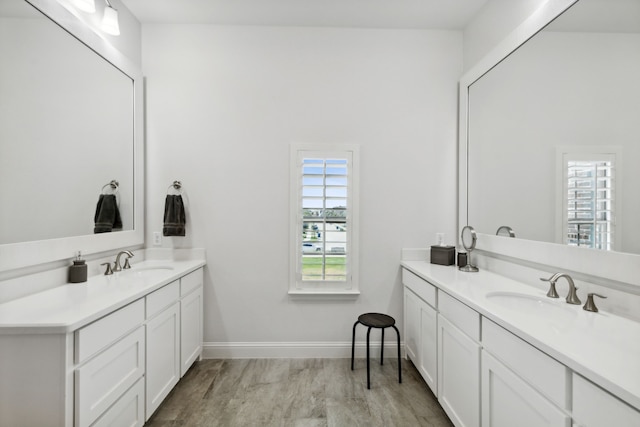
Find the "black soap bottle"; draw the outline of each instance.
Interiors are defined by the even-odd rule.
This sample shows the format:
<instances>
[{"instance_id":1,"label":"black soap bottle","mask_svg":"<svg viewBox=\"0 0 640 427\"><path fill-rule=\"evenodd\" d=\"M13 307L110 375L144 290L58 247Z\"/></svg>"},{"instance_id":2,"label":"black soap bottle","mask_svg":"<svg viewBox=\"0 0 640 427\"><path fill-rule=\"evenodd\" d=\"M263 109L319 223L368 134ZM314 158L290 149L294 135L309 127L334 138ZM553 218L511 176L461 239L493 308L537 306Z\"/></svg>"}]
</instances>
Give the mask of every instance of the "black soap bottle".
<instances>
[{"instance_id":1,"label":"black soap bottle","mask_svg":"<svg viewBox=\"0 0 640 427\"><path fill-rule=\"evenodd\" d=\"M69 283L79 283L87 281L87 276L88 268L86 264L84 258L83 260L79 251L75 260L73 260L73 264L69 268Z\"/></svg>"}]
</instances>

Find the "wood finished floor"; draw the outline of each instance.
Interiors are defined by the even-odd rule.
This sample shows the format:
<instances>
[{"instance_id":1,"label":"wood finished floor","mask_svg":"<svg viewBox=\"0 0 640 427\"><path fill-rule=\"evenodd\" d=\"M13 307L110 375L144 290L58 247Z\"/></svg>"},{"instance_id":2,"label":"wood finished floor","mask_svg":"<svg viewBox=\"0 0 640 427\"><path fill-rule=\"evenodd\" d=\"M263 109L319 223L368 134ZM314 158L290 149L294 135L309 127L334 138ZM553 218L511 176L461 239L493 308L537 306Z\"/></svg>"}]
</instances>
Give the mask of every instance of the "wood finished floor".
<instances>
[{"instance_id":1,"label":"wood finished floor","mask_svg":"<svg viewBox=\"0 0 640 427\"><path fill-rule=\"evenodd\" d=\"M453 426L414 366L407 359L402 361L402 384L398 384L397 360L385 358L385 363L382 367L376 359L371 360L371 390L366 389L366 359L356 359L354 372L350 370L350 359L261 359L205 360L195 363L144 427L238 426L259 427L344 427L360 426L409 427L417 426L448 427Z\"/></svg>"}]
</instances>

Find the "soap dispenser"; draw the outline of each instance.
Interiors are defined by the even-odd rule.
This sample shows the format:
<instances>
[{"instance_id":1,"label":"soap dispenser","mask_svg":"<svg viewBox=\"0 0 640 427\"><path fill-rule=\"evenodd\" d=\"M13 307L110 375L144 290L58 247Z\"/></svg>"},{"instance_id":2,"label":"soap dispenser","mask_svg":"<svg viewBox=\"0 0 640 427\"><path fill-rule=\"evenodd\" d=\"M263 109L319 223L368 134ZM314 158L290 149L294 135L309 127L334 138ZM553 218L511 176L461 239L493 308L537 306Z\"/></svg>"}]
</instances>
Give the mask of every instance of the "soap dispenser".
<instances>
[{"instance_id":1,"label":"soap dispenser","mask_svg":"<svg viewBox=\"0 0 640 427\"><path fill-rule=\"evenodd\" d=\"M84 259L82 259L81 252L78 252L77 256L73 263L69 268L69 283L79 283L87 281L87 276L88 268L86 264Z\"/></svg>"}]
</instances>

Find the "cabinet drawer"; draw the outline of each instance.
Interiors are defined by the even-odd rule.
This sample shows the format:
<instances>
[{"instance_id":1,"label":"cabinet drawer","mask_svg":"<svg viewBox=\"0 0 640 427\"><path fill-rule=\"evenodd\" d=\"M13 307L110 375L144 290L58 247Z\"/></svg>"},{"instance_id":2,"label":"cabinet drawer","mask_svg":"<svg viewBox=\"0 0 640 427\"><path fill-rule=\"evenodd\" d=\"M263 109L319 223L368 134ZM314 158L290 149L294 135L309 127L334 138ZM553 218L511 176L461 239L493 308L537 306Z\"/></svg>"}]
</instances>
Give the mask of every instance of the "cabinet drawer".
<instances>
[{"instance_id":1,"label":"cabinet drawer","mask_svg":"<svg viewBox=\"0 0 640 427\"><path fill-rule=\"evenodd\" d=\"M569 408L569 398L567 393L568 385L569 369L557 361L488 319L484 319L482 323L482 341L483 347L536 389L560 407L565 409Z\"/></svg>"},{"instance_id":2,"label":"cabinet drawer","mask_svg":"<svg viewBox=\"0 0 640 427\"><path fill-rule=\"evenodd\" d=\"M134 329L144 322L144 300L140 299L80 329L75 332L75 361L78 365L83 362L96 353Z\"/></svg>"},{"instance_id":3,"label":"cabinet drawer","mask_svg":"<svg viewBox=\"0 0 640 427\"><path fill-rule=\"evenodd\" d=\"M573 376L573 418L577 425L591 427L607 427L611 426L620 427L635 427L640 426L640 412L582 377L574 373Z\"/></svg>"},{"instance_id":4,"label":"cabinet drawer","mask_svg":"<svg viewBox=\"0 0 640 427\"><path fill-rule=\"evenodd\" d=\"M438 311L454 325L470 337L479 343L480 337L480 316L477 312L454 298L443 292L439 292L438 301Z\"/></svg>"},{"instance_id":5,"label":"cabinet drawer","mask_svg":"<svg viewBox=\"0 0 640 427\"><path fill-rule=\"evenodd\" d=\"M199 268L185 276L180 279L180 296L186 295L198 287L203 285L203 269Z\"/></svg>"},{"instance_id":6,"label":"cabinet drawer","mask_svg":"<svg viewBox=\"0 0 640 427\"><path fill-rule=\"evenodd\" d=\"M153 292L146 297L146 318L149 319L178 300L179 296L179 281L175 281Z\"/></svg>"},{"instance_id":7,"label":"cabinet drawer","mask_svg":"<svg viewBox=\"0 0 640 427\"><path fill-rule=\"evenodd\" d=\"M402 269L402 281L404 285L410 289L417 295L426 302L432 306L436 308L436 287L432 285L423 279L422 279L413 273L405 269Z\"/></svg>"},{"instance_id":8,"label":"cabinet drawer","mask_svg":"<svg viewBox=\"0 0 640 427\"><path fill-rule=\"evenodd\" d=\"M92 427L140 427L144 425L144 379L140 378L127 392L92 425Z\"/></svg>"},{"instance_id":9,"label":"cabinet drawer","mask_svg":"<svg viewBox=\"0 0 640 427\"><path fill-rule=\"evenodd\" d=\"M101 415L113 404L139 379L143 377L145 370L145 328L141 326L75 371L75 401L76 427L87 427Z\"/></svg>"}]
</instances>

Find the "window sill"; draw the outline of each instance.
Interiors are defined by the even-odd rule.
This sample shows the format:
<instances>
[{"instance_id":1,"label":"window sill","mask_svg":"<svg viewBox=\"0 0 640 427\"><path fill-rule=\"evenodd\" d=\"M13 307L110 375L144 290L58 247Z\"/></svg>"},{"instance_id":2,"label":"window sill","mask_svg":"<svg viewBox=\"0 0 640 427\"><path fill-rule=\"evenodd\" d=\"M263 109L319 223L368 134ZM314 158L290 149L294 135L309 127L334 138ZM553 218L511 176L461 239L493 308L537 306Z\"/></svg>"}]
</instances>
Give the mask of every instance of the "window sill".
<instances>
[{"instance_id":1,"label":"window sill","mask_svg":"<svg viewBox=\"0 0 640 427\"><path fill-rule=\"evenodd\" d=\"M345 291L335 290L320 291L314 290L289 290L288 294L292 299L299 300L354 300L358 298L360 294L360 291L350 290L343 290Z\"/></svg>"}]
</instances>

